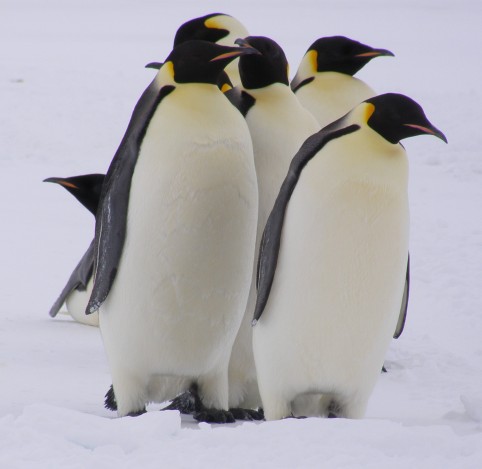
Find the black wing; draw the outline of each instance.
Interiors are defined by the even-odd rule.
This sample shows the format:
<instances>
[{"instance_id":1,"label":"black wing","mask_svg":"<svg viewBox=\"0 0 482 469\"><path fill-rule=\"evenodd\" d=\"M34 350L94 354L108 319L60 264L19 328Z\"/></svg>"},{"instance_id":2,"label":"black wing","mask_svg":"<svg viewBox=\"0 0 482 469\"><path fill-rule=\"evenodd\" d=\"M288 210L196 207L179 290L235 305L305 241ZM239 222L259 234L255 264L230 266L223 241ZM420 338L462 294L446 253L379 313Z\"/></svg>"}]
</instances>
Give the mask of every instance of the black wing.
<instances>
[{"instance_id":1,"label":"black wing","mask_svg":"<svg viewBox=\"0 0 482 469\"><path fill-rule=\"evenodd\" d=\"M236 87L224 93L228 99L241 113L245 117L252 106L255 104L256 100L255 98L245 91Z\"/></svg>"},{"instance_id":2,"label":"black wing","mask_svg":"<svg viewBox=\"0 0 482 469\"><path fill-rule=\"evenodd\" d=\"M407 314L409 296L410 274L410 257L408 257L405 283L400 312L399 317L393 338L398 339L403 332L406 320Z\"/></svg>"},{"instance_id":3,"label":"black wing","mask_svg":"<svg viewBox=\"0 0 482 469\"><path fill-rule=\"evenodd\" d=\"M86 290L87 285L92 275L94 260L94 241L92 241L87 250L75 268L60 295L49 311L50 317L55 317L64 303L70 293L75 290L83 291Z\"/></svg>"},{"instance_id":4,"label":"black wing","mask_svg":"<svg viewBox=\"0 0 482 469\"><path fill-rule=\"evenodd\" d=\"M269 217L263 233L258 260L257 283L258 294L252 324L255 325L263 312L268 300L274 277L279 253L283 223L288 203L302 171L308 162L331 140L353 132L359 129L359 125L351 125L344 128L333 130L323 129L309 137L302 145L294 157L290 165L287 176L283 182L279 193Z\"/></svg>"},{"instance_id":5,"label":"black wing","mask_svg":"<svg viewBox=\"0 0 482 469\"><path fill-rule=\"evenodd\" d=\"M98 310L107 297L115 278L124 243L126 230L129 195L132 177L138 156L140 147L150 121L158 105L164 97L173 91L175 87L170 85L159 88L155 78L142 95L135 107L125 134L108 170L102 191L101 199L96 219L96 226L94 244L94 284L92 293L85 314L90 314Z\"/></svg>"}]
</instances>

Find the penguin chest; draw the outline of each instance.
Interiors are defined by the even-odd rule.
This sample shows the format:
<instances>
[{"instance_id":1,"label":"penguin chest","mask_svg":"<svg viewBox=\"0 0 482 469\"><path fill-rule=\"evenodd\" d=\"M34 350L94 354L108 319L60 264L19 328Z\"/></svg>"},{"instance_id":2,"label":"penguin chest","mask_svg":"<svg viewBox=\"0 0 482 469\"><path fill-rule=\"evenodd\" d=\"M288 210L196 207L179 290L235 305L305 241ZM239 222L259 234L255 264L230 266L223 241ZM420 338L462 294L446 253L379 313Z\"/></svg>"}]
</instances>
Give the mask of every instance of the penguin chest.
<instances>
[{"instance_id":1,"label":"penguin chest","mask_svg":"<svg viewBox=\"0 0 482 469\"><path fill-rule=\"evenodd\" d=\"M166 98L153 116L144 138L132 179L128 211L126 239L117 277L113 287L111 308L131 325L131 316L141 314L144 328L151 328L155 343L161 342L165 354L183 338L192 343L205 333L217 339L193 349L216 348L218 340L232 341L241 319L249 287L254 252L257 212L257 189L251 143L245 122L218 91L221 100L200 100L195 96L180 96L172 103ZM191 99L190 105L182 105Z\"/></svg>"},{"instance_id":2,"label":"penguin chest","mask_svg":"<svg viewBox=\"0 0 482 469\"><path fill-rule=\"evenodd\" d=\"M337 356L336 370L344 369L346 376L362 374L366 363L376 372L395 328L402 297L408 250L407 162L402 147L388 148L388 156L376 146L365 145L363 139L347 136L327 145L305 168L289 202L282 234L280 257L269 302L271 317L266 318L265 330L271 320L278 331L290 331L293 341L306 349L306 366L315 373L330 367L331 358Z\"/></svg>"},{"instance_id":3,"label":"penguin chest","mask_svg":"<svg viewBox=\"0 0 482 469\"><path fill-rule=\"evenodd\" d=\"M259 222L261 235L282 183L287 173L292 159L304 141L311 135L319 130L319 126L315 118L304 108L300 104L296 97L286 85L276 83L260 90L250 91L256 99L255 105L251 108L246 117L252 138L259 193Z\"/></svg>"}]
</instances>

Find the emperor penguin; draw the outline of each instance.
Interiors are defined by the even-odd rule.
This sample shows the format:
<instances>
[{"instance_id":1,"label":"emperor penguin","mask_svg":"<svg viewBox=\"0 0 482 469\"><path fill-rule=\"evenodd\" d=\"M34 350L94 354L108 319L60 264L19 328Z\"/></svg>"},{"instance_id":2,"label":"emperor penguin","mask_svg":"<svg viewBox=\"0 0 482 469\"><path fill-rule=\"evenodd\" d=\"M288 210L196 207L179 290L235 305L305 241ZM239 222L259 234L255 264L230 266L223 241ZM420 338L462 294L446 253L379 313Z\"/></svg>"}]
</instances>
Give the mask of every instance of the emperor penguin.
<instances>
[{"instance_id":1,"label":"emperor penguin","mask_svg":"<svg viewBox=\"0 0 482 469\"><path fill-rule=\"evenodd\" d=\"M263 230L293 155L307 138L320 129L316 119L300 103L289 87L288 70L288 62L282 48L272 39L260 36L251 36L235 41L242 46L250 46L259 51L260 55L246 55L239 58L240 85L227 93L228 97L244 115L249 128L252 139L259 194L259 205L256 252L258 252ZM230 407L247 409L261 407L252 348L252 329L250 325L256 300L256 265L253 263L253 273L249 298L243 321L237 335L231 356L229 368L229 395Z\"/></svg>"},{"instance_id":2,"label":"emperor penguin","mask_svg":"<svg viewBox=\"0 0 482 469\"><path fill-rule=\"evenodd\" d=\"M377 49L343 36L321 37L311 45L301 61L297 72L290 85L300 101L317 119L321 127L328 125L347 113L358 104L376 94L372 88L354 75L370 61L374 58L382 56L395 56L391 51L384 49ZM410 273L408 260L404 288L404 293L400 308L399 319L393 334L393 338L399 338L404 329L408 306Z\"/></svg>"},{"instance_id":3,"label":"emperor penguin","mask_svg":"<svg viewBox=\"0 0 482 469\"><path fill-rule=\"evenodd\" d=\"M291 403L298 395L321 394L319 414L333 417L362 418L378 375L398 318L408 254L409 224L408 185L408 160L400 140L422 134L432 135L447 141L444 135L429 122L420 106L405 95L389 93L366 100L342 118L307 139L293 159L263 233L258 268L258 294L254 317L253 348L266 420L280 419L292 415Z\"/></svg>"},{"instance_id":4,"label":"emperor penguin","mask_svg":"<svg viewBox=\"0 0 482 469\"><path fill-rule=\"evenodd\" d=\"M244 118L229 102L216 85L219 74L230 61L241 55L259 53L252 47L228 47L204 41L187 41L174 48L135 108L126 133L109 168L104 185L96 221L94 285L86 313L99 312L99 323L111 373L119 417L143 412L148 401L163 402L194 385L198 386L203 408L195 417L199 420L214 422L234 421L228 410L228 365L232 346L243 315L249 291L254 255L258 206L258 193L250 134ZM164 379L179 383L160 395L158 383Z\"/></svg>"},{"instance_id":5,"label":"emperor penguin","mask_svg":"<svg viewBox=\"0 0 482 469\"><path fill-rule=\"evenodd\" d=\"M393 56L393 53L385 49L375 49L369 46L343 36L321 37L311 45L305 54L291 83L291 87L300 101L315 117L322 128L344 115L361 102L376 95L375 91L360 79L353 76L374 57L387 56Z\"/></svg>"},{"instance_id":6,"label":"emperor penguin","mask_svg":"<svg viewBox=\"0 0 482 469\"><path fill-rule=\"evenodd\" d=\"M93 265L93 244L91 243L72 273L69 278L61 293L51 308L49 313L51 317L55 317L65 303L68 312L74 320L80 323L93 326L98 326L98 312L91 315L86 315L85 311L92 289L93 281L92 277ZM96 214L105 175L101 174L88 174L79 176L65 178L53 177L45 179L44 182L56 183L63 187L69 192L86 208L95 216Z\"/></svg>"}]
</instances>

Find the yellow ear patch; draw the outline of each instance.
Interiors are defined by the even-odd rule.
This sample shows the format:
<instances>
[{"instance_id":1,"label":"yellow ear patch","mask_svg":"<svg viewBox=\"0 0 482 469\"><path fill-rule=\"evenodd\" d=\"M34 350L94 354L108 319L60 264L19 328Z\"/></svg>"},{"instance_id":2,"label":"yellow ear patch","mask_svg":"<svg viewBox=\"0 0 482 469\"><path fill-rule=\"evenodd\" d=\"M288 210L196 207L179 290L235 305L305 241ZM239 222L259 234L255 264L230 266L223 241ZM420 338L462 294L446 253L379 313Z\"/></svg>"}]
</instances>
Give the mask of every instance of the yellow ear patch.
<instances>
[{"instance_id":1,"label":"yellow ear patch","mask_svg":"<svg viewBox=\"0 0 482 469\"><path fill-rule=\"evenodd\" d=\"M174 65L172 61L167 61L169 62L165 62L162 67L164 73L165 72L173 81L174 79Z\"/></svg>"},{"instance_id":2,"label":"yellow ear patch","mask_svg":"<svg viewBox=\"0 0 482 469\"><path fill-rule=\"evenodd\" d=\"M364 116L365 123L367 123L370 117L371 117L375 110L375 105L371 103L365 103L365 107Z\"/></svg>"},{"instance_id":3,"label":"yellow ear patch","mask_svg":"<svg viewBox=\"0 0 482 469\"><path fill-rule=\"evenodd\" d=\"M226 83L222 85L221 90L224 94L225 93L233 88L228 84Z\"/></svg>"},{"instance_id":4,"label":"yellow ear patch","mask_svg":"<svg viewBox=\"0 0 482 469\"><path fill-rule=\"evenodd\" d=\"M219 16L215 16L215 17L208 18L204 23L205 26L210 29L225 29L219 20Z\"/></svg>"},{"instance_id":5,"label":"yellow ear patch","mask_svg":"<svg viewBox=\"0 0 482 469\"><path fill-rule=\"evenodd\" d=\"M317 72L317 60L318 52L315 50L310 50L305 54L305 58L307 63L311 69L312 74Z\"/></svg>"}]
</instances>

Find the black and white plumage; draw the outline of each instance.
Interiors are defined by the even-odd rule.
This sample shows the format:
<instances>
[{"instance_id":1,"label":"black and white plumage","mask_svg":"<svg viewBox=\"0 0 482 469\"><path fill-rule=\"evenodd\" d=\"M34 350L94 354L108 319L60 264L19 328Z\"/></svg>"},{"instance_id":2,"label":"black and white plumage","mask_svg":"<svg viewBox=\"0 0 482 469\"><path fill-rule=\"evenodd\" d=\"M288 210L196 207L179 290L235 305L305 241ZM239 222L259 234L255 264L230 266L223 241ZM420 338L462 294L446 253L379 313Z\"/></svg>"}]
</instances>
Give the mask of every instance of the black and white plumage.
<instances>
[{"instance_id":1,"label":"black and white plumage","mask_svg":"<svg viewBox=\"0 0 482 469\"><path fill-rule=\"evenodd\" d=\"M205 409L197 418L219 421L233 420L228 411L227 369L232 345L246 304L254 255L258 196L251 141L246 122L215 85L224 66L236 57L257 52L252 48L227 47L202 41L188 41L173 50L136 107L125 135L108 171L96 224L95 255L95 281L88 312L100 309L100 326L110 367L119 416L142 413L147 402L166 400L187 389L196 381Z\"/></svg>"},{"instance_id":2,"label":"black and white plumage","mask_svg":"<svg viewBox=\"0 0 482 469\"><path fill-rule=\"evenodd\" d=\"M261 36L251 36L238 40L237 44L255 47L261 54L240 57L239 70L242 84L227 93L228 97L245 117L252 138L259 193L259 205L256 252L258 252L263 229L293 155L307 137L319 130L319 126L315 119L299 102L289 86L288 73L288 63L283 50L274 40ZM230 407L238 406L255 408L261 405L252 350L252 329L250 325L256 299L256 267L253 263L253 274L249 298L244 318L234 344L229 367L229 383Z\"/></svg>"},{"instance_id":3,"label":"black and white plumage","mask_svg":"<svg viewBox=\"0 0 482 469\"><path fill-rule=\"evenodd\" d=\"M445 136L428 121L419 105L403 95L384 94L363 102L344 117L308 139L294 158L264 230L258 269L258 297L254 315L253 343L259 386L266 417L270 421L291 415L293 399L305 394L321 394L317 415L361 418L381 368L385 354L397 323L407 270L409 221L407 188L408 168L405 150L398 142L404 138L424 134L434 135L446 141Z\"/></svg>"},{"instance_id":4,"label":"black and white plumage","mask_svg":"<svg viewBox=\"0 0 482 469\"><path fill-rule=\"evenodd\" d=\"M385 49L376 49L369 46L343 36L321 37L311 45L305 54L291 83L291 87L302 104L315 116L322 128L344 115L361 102L375 95L375 91L365 83L353 76L371 60L376 57L385 56L393 56L393 53Z\"/></svg>"}]
</instances>

